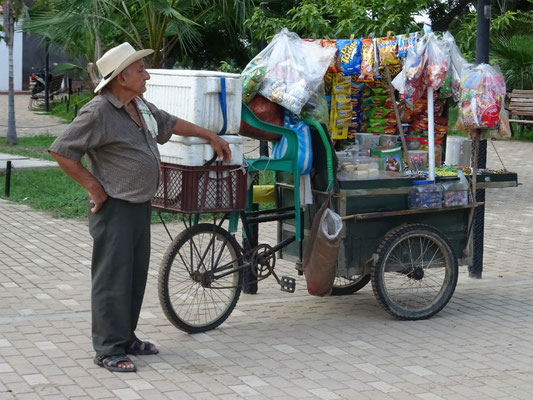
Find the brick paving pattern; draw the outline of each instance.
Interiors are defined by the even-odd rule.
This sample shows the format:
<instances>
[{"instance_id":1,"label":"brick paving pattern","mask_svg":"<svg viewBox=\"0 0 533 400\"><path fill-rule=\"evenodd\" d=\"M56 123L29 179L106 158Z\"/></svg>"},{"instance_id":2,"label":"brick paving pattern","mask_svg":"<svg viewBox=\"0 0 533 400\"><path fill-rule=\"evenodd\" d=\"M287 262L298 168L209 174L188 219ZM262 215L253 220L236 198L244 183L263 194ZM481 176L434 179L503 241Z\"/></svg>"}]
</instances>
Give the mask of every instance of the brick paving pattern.
<instances>
[{"instance_id":1,"label":"brick paving pattern","mask_svg":"<svg viewBox=\"0 0 533 400\"><path fill-rule=\"evenodd\" d=\"M295 273L293 264L279 260L276 269L297 278L296 293L280 292L273 279L261 282L258 295L242 295L234 312L222 326L206 333L190 335L175 329L163 315L157 298L157 278L159 264L170 241L161 224L153 226L153 251L146 295L138 332L140 337L154 341L161 348L158 355L132 358L139 369L137 374L112 373L94 365L90 334L89 296L91 243L86 220L56 219L22 205L0 200L0 399L324 399L394 399L449 400L530 399L533 392L533 323L532 223L533 211L530 169L533 165L533 144L508 141L495 143L508 170L518 172L522 185L516 188L487 191L486 247L483 280L470 279L462 266L456 293L445 309L428 321L397 321L381 309L369 285L353 296L318 298L307 295L304 279ZM265 224L260 231L262 242L275 243L275 224ZM489 143L489 166L499 168L496 156ZM179 224L170 224L174 234L180 231Z\"/></svg>"}]
</instances>

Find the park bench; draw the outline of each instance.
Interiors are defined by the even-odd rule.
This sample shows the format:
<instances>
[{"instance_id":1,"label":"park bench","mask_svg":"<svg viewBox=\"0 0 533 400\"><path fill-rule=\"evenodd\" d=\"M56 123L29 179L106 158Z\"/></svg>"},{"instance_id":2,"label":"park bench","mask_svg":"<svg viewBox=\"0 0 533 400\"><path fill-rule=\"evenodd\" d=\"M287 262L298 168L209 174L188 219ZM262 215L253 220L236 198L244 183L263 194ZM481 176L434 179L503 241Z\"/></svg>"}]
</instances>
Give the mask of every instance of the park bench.
<instances>
[{"instance_id":1,"label":"park bench","mask_svg":"<svg viewBox=\"0 0 533 400\"><path fill-rule=\"evenodd\" d=\"M509 118L509 123L519 123L521 132L523 128L523 124L533 124L533 119L530 117L533 117L533 90L520 90L514 89L510 95L510 101L508 106ZM518 117L513 119L512 116ZM512 131L512 124L511 129Z\"/></svg>"}]
</instances>

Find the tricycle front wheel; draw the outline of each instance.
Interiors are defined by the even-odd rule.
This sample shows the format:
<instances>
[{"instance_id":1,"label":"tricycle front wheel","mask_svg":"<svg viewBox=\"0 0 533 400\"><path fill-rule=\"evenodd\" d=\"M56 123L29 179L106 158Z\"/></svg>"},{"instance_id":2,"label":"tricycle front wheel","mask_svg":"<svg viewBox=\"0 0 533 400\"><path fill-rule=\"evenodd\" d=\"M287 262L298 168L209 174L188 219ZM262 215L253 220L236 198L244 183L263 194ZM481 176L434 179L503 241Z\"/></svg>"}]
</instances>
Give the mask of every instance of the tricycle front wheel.
<instances>
[{"instance_id":1,"label":"tricycle front wheel","mask_svg":"<svg viewBox=\"0 0 533 400\"><path fill-rule=\"evenodd\" d=\"M207 331L215 328L226 320L234 308L240 295L242 280L242 271L239 267L240 263L240 256L239 247L233 236L222 228L214 224L203 223L189 227L175 238L165 255L161 264L158 283L159 297L162 308L169 321L178 328L189 333L195 333Z\"/></svg>"},{"instance_id":2,"label":"tricycle front wheel","mask_svg":"<svg viewBox=\"0 0 533 400\"><path fill-rule=\"evenodd\" d=\"M408 320L416 320L429 318L437 313L448 303L454 292L458 277L458 265L456 256L447 238L438 230L432 226L421 224L410 224L398 227L387 234L378 248L378 261L372 269L372 286L377 299L384 308L391 314L401 319Z\"/></svg>"}]
</instances>

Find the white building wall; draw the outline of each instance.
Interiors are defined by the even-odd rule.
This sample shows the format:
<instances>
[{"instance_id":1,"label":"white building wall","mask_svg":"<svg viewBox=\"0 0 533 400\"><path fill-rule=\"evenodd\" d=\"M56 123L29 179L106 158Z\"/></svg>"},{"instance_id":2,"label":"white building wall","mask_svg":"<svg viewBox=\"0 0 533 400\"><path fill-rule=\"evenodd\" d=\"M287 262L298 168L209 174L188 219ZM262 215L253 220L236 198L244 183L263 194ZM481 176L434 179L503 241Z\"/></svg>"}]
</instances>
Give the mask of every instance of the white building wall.
<instances>
[{"instance_id":1,"label":"white building wall","mask_svg":"<svg viewBox=\"0 0 533 400\"><path fill-rule=\"evenodd\" d=\"M23 49L23 33L17 30L18 26L15 31L13 55L14 69L14 90L22 90L22 71ZM7 46L3 38L0 42L0 91L8 91L9 73L9 55Z\"/></svg>"}]
</instances>

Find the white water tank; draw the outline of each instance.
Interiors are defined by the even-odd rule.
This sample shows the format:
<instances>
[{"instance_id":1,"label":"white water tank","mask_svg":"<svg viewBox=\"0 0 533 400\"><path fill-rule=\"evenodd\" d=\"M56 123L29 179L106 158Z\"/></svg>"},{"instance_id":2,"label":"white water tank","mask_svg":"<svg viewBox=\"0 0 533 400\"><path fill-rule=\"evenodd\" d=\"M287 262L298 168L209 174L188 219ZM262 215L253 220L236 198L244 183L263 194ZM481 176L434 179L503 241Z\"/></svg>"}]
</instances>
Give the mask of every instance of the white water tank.
<instances>
[{"instance_id":1,"label":"white water tank","mask_svg":"<svg viewBox=\"0 0 533 400\"><path fill-rule=\"evenodd\" d=\"M471 165L472 141L470 139L459 137L449 136L447 137L446 148L445 165L451 166L453 165L463 167Z\"/></svg>"}]
</instances>

